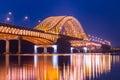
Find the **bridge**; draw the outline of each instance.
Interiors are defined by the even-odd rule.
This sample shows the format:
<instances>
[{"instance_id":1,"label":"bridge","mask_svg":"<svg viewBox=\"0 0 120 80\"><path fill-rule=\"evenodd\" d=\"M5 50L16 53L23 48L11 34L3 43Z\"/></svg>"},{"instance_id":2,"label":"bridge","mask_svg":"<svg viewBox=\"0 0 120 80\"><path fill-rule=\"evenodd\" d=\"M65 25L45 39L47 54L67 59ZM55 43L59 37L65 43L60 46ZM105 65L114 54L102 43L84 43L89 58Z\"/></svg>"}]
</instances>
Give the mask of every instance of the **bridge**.
<instances>
[{"instance_id":1,"label":"bridge","mask_svg":"<svg viewBox=\"0 0 120 80\"><path fill-rule=\"evenodd\" d=\"M44 52L47 52L46 48L52 46L57 45L57 43L58 39L62 38L63 40L67 40L70 44L72 48L74 48L78 49L82 47L88 47L90 48L92 46L100 48L101 47L101 43L97 43L89 40L79 21L73 17L71 16L51 16L53 17L49 17L44 20L38 25L32 29L19 26L13 25L2 23L0 23L0 39L1 41L5 41L5 46L6 44L5 51L7 53L11 52L10 51L10 45L9 41L12 40L17 40L18 42L18 53L21 53L21 40L24 40L29 42L33 44L34 46L34 52L37 52L37 49L40 47L44 47ZM12 46L14 46L13 44Z\"/></svg>"}]
</instances>

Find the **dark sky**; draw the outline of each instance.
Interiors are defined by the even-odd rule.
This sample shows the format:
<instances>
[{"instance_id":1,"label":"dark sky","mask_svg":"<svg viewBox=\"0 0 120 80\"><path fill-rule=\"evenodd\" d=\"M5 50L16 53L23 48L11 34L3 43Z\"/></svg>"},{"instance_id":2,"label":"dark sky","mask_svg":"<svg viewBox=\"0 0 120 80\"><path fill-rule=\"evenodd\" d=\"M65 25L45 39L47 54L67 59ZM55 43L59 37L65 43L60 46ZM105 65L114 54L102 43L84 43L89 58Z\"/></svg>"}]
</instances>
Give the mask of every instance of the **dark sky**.
<instances>
[{"instance_id":1,"label":"dark sky","mask_svg":"<svg viewBox=\"0 0 120 80\"><path fill-rule=\"evenodd\" d=\"M17 25L21 25L23 26L32 28L38 24L38 20L42 20L50 16L63 15L68 15L76 17L79 20L83 27L86 33L111 41L112 45L115 46L120 46L120 1L118 0L0 0L0 22L4 22L13 24ZM6 22L5 19L8 15L9 17L8 13L9 11L12 12L12 15L10 16L11 20L12 21ZM26 16L28 16L28 20L24 20L25 15Z\"/></svg>"}]
</instances>

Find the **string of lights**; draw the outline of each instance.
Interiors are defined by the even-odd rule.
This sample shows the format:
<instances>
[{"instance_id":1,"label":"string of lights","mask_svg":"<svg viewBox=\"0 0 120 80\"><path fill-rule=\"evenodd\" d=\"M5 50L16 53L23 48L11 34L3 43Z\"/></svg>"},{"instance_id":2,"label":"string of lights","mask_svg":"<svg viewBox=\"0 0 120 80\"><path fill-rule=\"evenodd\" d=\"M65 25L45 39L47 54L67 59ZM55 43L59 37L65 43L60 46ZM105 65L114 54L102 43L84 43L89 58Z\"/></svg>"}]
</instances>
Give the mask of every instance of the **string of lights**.
<instances>
[{"instance_id":1,"label":"string of lights","mask_svg":"<svg viewBox=\"0 0 120 80\"><path fill-rule=\"evenodd\" d=\"M88 35L89 40L95 42L103 44L111 45L111 42L107 40L105 40L101 38L91 35Z\"/></svg>"}]
</instances>

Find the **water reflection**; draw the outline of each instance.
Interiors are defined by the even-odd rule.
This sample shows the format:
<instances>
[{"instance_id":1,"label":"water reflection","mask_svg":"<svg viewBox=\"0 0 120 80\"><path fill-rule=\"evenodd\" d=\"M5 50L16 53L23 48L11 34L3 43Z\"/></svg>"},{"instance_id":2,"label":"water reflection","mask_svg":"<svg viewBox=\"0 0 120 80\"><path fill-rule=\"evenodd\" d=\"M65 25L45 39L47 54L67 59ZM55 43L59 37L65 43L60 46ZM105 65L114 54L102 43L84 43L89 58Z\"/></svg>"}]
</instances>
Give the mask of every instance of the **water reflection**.
<instances>
[{"instance_id":1,"label":"water reflection","mask_svg":"<svg viewBox=\"0 0 120 80\"><path fill-rule=\"evenodd\" d=\"M109 54L68 54L64 55L54 54L44 54L40 55L34 54L36 55L29 54L31 55L0 55L0 80L94 80L95 77L99 77L101 75L105 73L109 73L111 70L111 64L117 64L119 61L120 63L120 56L112 56Z\"/></svg>"},{"instance_id":2,"label":"water reflection","mask_svg":"<svg viewBox=\"0 0 120 80\"><path fill-rule=\"evenodd\" d=\"M110 72L111 68L111 56L109 55L81 55L77 56L73 56L72 68L70 68L75 70L71 71L72 75L71 73L71 77L72 79L70 80L80 80L78 79L82 80L86 80L86 78L92 79L90 78L98 77L100 74Z\"/></svg>"}]
</instances>

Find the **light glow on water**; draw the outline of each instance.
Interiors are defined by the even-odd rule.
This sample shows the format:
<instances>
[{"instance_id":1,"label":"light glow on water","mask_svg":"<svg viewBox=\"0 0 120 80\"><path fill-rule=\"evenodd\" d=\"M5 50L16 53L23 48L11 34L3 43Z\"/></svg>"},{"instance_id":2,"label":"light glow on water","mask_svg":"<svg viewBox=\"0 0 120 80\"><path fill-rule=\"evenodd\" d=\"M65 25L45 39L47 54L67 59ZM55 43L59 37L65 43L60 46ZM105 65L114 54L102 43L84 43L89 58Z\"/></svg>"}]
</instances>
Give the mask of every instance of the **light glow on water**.
<instances>
[{"instance_id":1,"label":"light glow on water","mask_svg":"<svg viewBox=\"0 0 120 80\"><path fill-rule=\"evenodd\" d=\"M52 59L53 67L57 67L58 65L58 56L57 55L53 55Z\"/></svg>"},{"instance_id":2,"label":"light glow on water","mask_svg":"<svg viewBox=\"0 0 120 80\"><path fill-rule=\"evenodd\" d=\"M19 66L16 62L9 62L9 56L6 56L7 63L3 63L6 60L2 60L3 62L0 62L0 76L1 74L0 80L89 80L87 79L91 80L91 79L93 80L94 77L100 77L100 75L110 73L112 68L112 64L115 64L120 63L120 56L113 56L109 54L77 54L63 55L62 57L62 54L60 55L53 54L49 55L37 55L33 54L29 56L25 55L21 55L21 61L17 61L20 62L21 62ZM29 57L31 57L32 58L27 60L25 59ZM1 60L2 59L2 56L0 56ZM18 55L14 56L15 57ZM72 56L72 60L71 58ZM23 57L25 58L22 58Z\"/></svg>"},{"instance_id":3,"label":"light glow on water","mask_svg":"<svg viewBox=\"0 0 120 80\"><path fill-rule=\"evenodd\" d=\"M37 55L34 55L34 67L37 67L38 57Z\"/></svg>"}]
</instances>

